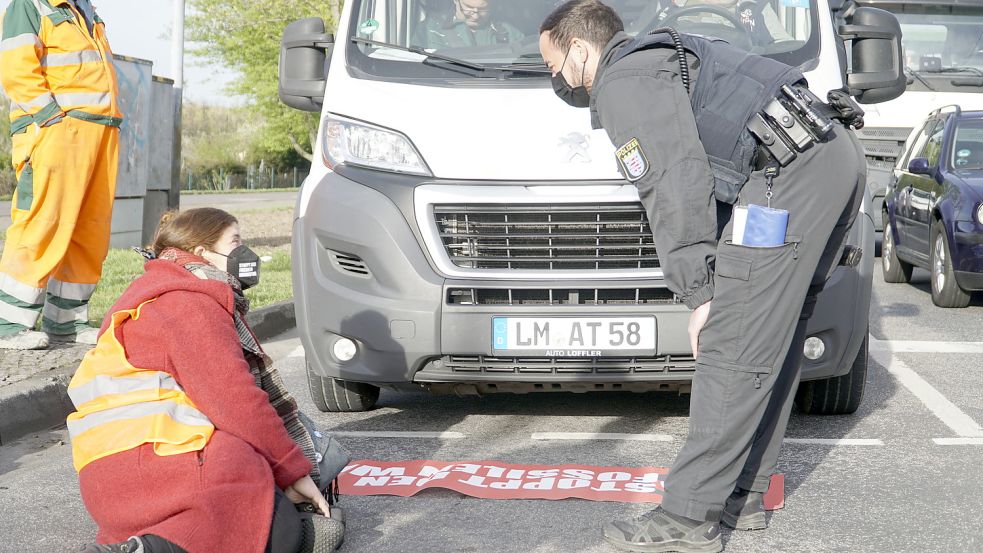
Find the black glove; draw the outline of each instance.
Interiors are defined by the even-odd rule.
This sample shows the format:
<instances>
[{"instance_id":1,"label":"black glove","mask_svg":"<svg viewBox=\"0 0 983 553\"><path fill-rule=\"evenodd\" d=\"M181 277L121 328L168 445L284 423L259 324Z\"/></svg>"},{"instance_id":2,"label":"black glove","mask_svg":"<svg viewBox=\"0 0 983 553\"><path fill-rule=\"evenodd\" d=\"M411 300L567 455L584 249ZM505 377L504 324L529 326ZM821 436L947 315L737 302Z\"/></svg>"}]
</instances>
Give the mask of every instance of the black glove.
<instances>
[{"instance_id":1,"label":"black glove","mask_svg":"<svg viewBox=\"0 0 983 553\"><path fill-rule=\"evenodd\" d=\"M839 114L833 118L840 120L845 125L855 130L863 129L864 123L864 111L854 100L849 94L842 90L832 90L828 92L827 101Z\"/></svg>"}]
</instances>

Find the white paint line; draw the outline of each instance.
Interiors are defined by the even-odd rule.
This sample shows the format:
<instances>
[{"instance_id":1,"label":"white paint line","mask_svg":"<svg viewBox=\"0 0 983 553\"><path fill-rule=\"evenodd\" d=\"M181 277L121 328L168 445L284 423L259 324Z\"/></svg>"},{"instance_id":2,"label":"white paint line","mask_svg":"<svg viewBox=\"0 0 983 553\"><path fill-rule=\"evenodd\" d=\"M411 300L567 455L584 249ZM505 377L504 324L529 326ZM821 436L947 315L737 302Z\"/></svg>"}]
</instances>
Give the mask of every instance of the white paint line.
<instances>
[{"instance_id":1,"label":"white paint line","mask_svg":"<svg viewBox=\"0 0 983 553\"><path fill-rule=\"evenodd\" d=\"M889 352L885 351L872 351L871 356L922 402L934 415L955 432L958 437L983 437L983 428L903 362Z\"/></svg>"},{"instance_id":2,"label":"white paint line","mask_svg":"<svg viewBox=\"0 0 983 553\"><path fill-rule=\"evenodd\" d=\"M895 353L952 353L975 354L983 354L983 342L947 342L925 341L885 341L877 340L872 338L870 342L870 351L883 351Z\"/></svg>"},{"instance_id":3,"label":"white paint line","mask_svg":"<svg viewBox=\"0 0 983 553\"><path fill-rule=\"evenodd\" d=\"M932 440L938 445L946 446L969 445L983 445L983 438L937 438Z\"/></svg>"},{"instance_id":4,"label":"white paint line","mask_svg":"<svg viewBox=\"0 0 983 553\"><path fill-rule=\"evenodd\" d=\"M332 436L351 437L380 438L400 438L433 439L463 439L467 435L457 432L434 432L412 431L329 431L326 432Z\"/></svg>"},{"instance_id":5,"label":"white paint line","mask_svg":"<svg viewBox=\"0 0 983 553\"><path fill-rule=\"evenodd\" d=\"M299 358L305 356L305 351L303 345L295 347L288 356L288 358Z\"/></svg>"},{"instance_id":6,"label":"white paint line","mask_svg":"<svg viewBox=\"0 0 983 553\"><path fill-rule=\"evenodd\" d=\"M790 444L820 445L831 446L884 446L883 442L878 439L807 439L785 438L783 443Z\"/></svg>"},{"instance_id":7,"label":"white paint line","mask_svg":"<svg viewBox=\"0 0 983 553\"><path fill-rule=\"evenodd\" d=\"M674 440L673 436L664 434L638 434L616 433L586 433L564 432L540 432L531 434L531 440L611 440L634 441L665 442L669 442Z\"/></svg>"}]
</instances>

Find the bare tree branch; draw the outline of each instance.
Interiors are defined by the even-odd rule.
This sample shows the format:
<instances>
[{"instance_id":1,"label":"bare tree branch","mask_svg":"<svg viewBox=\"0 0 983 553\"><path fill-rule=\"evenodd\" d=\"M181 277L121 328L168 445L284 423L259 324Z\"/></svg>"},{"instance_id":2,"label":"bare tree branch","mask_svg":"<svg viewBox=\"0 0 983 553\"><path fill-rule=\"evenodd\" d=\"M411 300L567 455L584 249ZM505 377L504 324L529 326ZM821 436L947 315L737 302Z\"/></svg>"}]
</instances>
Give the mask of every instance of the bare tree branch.
<instances>
[{"instance_id":1,"label":"bare tree branch","mask_svg":"<svg viewBox=\"0 0 983 553\"><path fill-rule=\"evenodd\" d=\"M299 143L293 134L289 134L289 139L293 148L300 156L308 161L313 163L313 154L305 150ZM313 140L311 143L313 144Z\"/></svg>"}]
</instances>

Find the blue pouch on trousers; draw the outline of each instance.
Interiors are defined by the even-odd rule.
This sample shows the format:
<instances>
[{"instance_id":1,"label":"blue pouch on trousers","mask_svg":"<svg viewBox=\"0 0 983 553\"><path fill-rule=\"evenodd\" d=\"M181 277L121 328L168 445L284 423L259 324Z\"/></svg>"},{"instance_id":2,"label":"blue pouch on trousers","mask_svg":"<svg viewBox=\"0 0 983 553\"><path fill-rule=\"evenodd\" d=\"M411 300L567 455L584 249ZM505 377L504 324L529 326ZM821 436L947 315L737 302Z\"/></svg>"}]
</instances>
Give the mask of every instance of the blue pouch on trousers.
<instances>
[{"instance_id":1,"label":"blue pouch on trousers","mask_svg":"<svg viewBox=\"0 0 983 553\"><path fill-rule=\"evenodd\" d=\"M751 247L777 247L785 244L789 212L786 210L770 208L751 204L747 209L747 218L743 238L743 245Z\"/></svg>"}]
</instances>

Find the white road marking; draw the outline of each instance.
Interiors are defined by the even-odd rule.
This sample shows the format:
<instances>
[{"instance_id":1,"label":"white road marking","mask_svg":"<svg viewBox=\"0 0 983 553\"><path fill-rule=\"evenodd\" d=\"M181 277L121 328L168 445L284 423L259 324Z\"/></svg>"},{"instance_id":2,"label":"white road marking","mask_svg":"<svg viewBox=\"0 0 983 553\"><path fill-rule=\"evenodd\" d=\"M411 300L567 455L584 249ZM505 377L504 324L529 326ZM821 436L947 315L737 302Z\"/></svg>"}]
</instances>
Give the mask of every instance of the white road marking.
<instances>
[{"instance_id":1,"label":"white road marking","mask_svg":"<svg viewBox=\"0 0 983 553\"><path fill-rule=\"evenodd\" d=\"M924 404L934 415L955 432L958 437L983 437L983 428L902 361L883 348L878 349L872 348L871 357L889 372ZM878 340L872 339L870 344L877 345Z\"/></svg>"},{"instance_id":2,"label":"white road marking","mask_svg":"<svg viewBox=\"0 0 983 553\"><path fill-rule=\"evenodd\" d=\"M383 438L451 439L464 439L466 435L459 432L435 432L413 431L329 431L327 432L333 436L348 437Z\"/></svg>"},{"instance_id":3,"label":"white road marking","mask_svg":"<svg viewBox=\"0 0 983 553\"><path fill-rule=\"evenodd\" d=\"M983 342L946 342L924 341L886 341L877 340L872 338L870 344L870 351L885 351L895 353L950 353L983 354Z\"/></svg>"},{"instance_id":4,"label":"white road marking","mask_svg":"<svg viewBox=\"0 0 983 553\"><path fill-rule=\"evenodd\" d=\"M304 347L301 345L295 348L288 356L288 358L299 358L305 356L305 352Z\"/></svg>"},{"instance_id":5,"label":"white road marking","mask_svg":"<svg viewBox=\"0 0 983 553\"><path fill-rule=\"evenodd\" d=\"M983 445L983 438L937 438L932 440L938 445L946 446L963 445Z\"/></svg>"},{"instance_id":6,"label":"white road marking","mask_svg":"<svg viewBox=\"0 0 983 553\"><path fill-rule=\"evenodd\" d=\"M531 440L612 440L635 441L669 442L674 440L673 436L664 434L638 434L616 433L587 433L565 432L540 432L531 434Z\"/></svg>"},{"instance_id":7,"label":"white road marking","mask_svg":"<svg viewBox=\"0 0 983 553\"><path fill-rule=\"evenodd\" d=\"M783 443L790 444L821 445L832 446L884 446L883 440L877 439L822 439L800 438L785 438Z\"/></svg>"}]
</instances>

